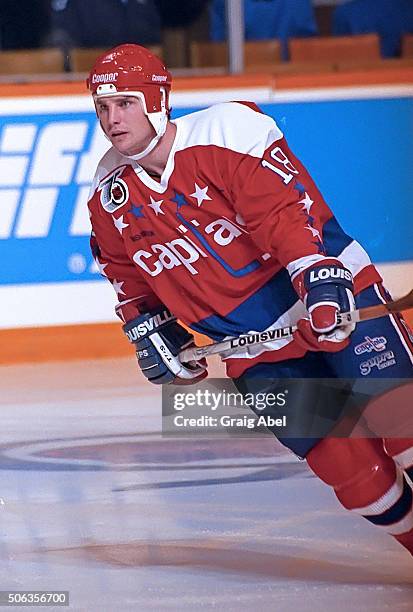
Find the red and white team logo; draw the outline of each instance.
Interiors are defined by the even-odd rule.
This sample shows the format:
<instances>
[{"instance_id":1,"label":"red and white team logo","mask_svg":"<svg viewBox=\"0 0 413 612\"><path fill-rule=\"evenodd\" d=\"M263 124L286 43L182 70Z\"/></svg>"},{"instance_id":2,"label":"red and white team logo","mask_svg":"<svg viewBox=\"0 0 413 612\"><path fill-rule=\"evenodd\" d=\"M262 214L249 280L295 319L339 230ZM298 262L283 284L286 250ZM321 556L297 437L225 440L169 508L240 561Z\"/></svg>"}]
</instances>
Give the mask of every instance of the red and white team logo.
<instances>
[{"instance_id":1,"label":"red and white team logo","mask_svg":"<svg viewBox=\"0 0 413 612\"><path fill-rule=\"evenodd\" d=\"M120 178L120 177L126 166L116 169L112 174L105 178L103 182L99 185L98 190L100 193L100 201L105 211L112 213L124 205L129 199L129 190L125 181Z\"/></svg>"}]
</instances>

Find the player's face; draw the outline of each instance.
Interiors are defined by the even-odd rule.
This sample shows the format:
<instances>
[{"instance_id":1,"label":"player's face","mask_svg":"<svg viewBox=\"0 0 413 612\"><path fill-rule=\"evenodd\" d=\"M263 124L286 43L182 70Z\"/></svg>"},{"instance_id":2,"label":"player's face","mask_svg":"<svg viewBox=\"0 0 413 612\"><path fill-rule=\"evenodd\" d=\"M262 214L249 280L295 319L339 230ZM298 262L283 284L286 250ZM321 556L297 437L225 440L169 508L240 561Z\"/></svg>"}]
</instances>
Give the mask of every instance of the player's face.
<instances>
[{"instance_id":1,"label":"player's face","mask_svg":"<svg viewBox=\"0 0 413 612\"><path fill-rule=\"evenodd\" d=\"M128 155L133 155L143 151L155 135L155 131L146 116L144 112L139 98L128 96L102 98L96 102L97 111L103 130L110 140L112 144L121 154Z\"/></svg>"}]
</instances>

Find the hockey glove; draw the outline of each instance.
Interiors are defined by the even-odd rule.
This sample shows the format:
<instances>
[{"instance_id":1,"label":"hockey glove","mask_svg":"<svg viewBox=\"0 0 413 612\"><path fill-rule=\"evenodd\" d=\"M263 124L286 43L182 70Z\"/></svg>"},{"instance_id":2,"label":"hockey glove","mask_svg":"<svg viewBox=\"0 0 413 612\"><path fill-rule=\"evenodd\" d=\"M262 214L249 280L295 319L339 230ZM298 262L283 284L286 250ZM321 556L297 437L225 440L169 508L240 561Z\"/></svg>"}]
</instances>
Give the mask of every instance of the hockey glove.
<instances>
[{"instance_id":1,"label":"hockey glove","mask_svg":"<svg viewBox=\"0 0 413 612\"><path fill-rule=\"evenodd\" d=\"M130 342L135 344L138 363L145 377L154 384L192 384L206 377L207 373L205 360L199 362L181 363L178 357L180 351L194 344L194 338L178 323L176 319L164 306L151 312L140 315L122 327Z\"/></svg>"},{"instance_id":2,"label":"hockey glove","mask_svg":"<svg viewBox=\"0 0 413 612\"><path fill-rule=\"evenodd\" d=\"M297 292L303 301L309 314L309 323L304 320L299 321L296 341L306 346L307 350L312 350L336 352L346 347L349 343L349 336L355 328L355 324L350 324L344 327L337 327L337 315L341 312L348 312L355 309L352 274L339 260L332 258L315 264L300 273L293 283Z\"/></svg>"}]
</instances>

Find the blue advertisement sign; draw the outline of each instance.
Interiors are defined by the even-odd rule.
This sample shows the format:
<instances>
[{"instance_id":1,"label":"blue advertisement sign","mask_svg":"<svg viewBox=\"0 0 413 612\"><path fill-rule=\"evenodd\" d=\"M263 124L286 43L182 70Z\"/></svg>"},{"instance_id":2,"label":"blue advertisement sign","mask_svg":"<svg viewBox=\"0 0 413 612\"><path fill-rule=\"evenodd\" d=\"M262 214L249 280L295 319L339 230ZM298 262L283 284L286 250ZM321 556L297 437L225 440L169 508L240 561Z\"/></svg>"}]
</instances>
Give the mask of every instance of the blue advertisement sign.
<instances>
[{"instance_id":1,"label":"blue advertisement sign","mask_svg":"<svg viewBox=\"0 0 413 612\"><path fill-rule=\"evenodd\" d=\"M0 254L3 262L0 284L10 284L65 281L96 278L96 272L89 248L90 229L86 206L87 198L95 166L107 146L103 142L94 113L65 113L51 115L9 116L0 118Z\"/></svg>"},{"instance_id":2,"label":"blue advertisement sign","mask_svg":"<svg viewBox=\"0 0 413 612\"><path fill-rule=\"evenodd\" d=\"M49 113L45 114L5 115L0 116L0 256L2 263L0 285L95 280L99 275L89 249L90 228L86 205L90 186L97 163L109 144L102 135L93 112ZM345 230L353 234L365 247L375 262L413 261L413 202L410 174L413 163L413 98L393 98L300 103L262 104L262 109L275 118L295 153L309 169ZM175 117L198 109L178 108L174 113Z\"/></svg>"}]
</instances>

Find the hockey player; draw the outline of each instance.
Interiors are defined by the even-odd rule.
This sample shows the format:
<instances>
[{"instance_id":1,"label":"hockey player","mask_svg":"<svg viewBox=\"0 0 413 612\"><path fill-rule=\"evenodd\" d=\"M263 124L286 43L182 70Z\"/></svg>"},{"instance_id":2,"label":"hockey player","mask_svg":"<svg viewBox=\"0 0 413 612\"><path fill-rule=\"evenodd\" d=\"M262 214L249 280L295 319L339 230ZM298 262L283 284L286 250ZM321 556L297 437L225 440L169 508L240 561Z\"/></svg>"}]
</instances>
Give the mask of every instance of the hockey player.
<instances>
[{"instance_id":1,"label":"hockey player","mask_svg":"<svg viewBox=\"0 0 413 612\"><path fill-rule=\"evenodd\" d=\"M118 296L117 313L124 323L123 329L136 348L138 362L145 377L154 384L193 383L206 376L206 363L181 363L178 353L194 339L177 321L216 340L248 332L268 330L298 322L298 331L290 338L244 348L224 356L228 374L245 393L256 379L337 377L413 378L413 345L411 332L399 315L338 329L336 313L387 301L380 275L361 246L343 231L305 168L290 150L284 136L274 121L249 102L222 103L171 121L169 99L171 75L159 59L140 46L125 43L98 58L87 80L101 126L112 146L100 162L92 186L89 204L92 226L92 249L100 270L112 284ZM333 489L342 504L393 535L413 553L412 489L405 474L413 475L413 441L409 439L298 438L280 440L299 456L305 457L312 470ZM312 413L310 400L299 407L303 413Z\"/></svg>"}]
</instances>

